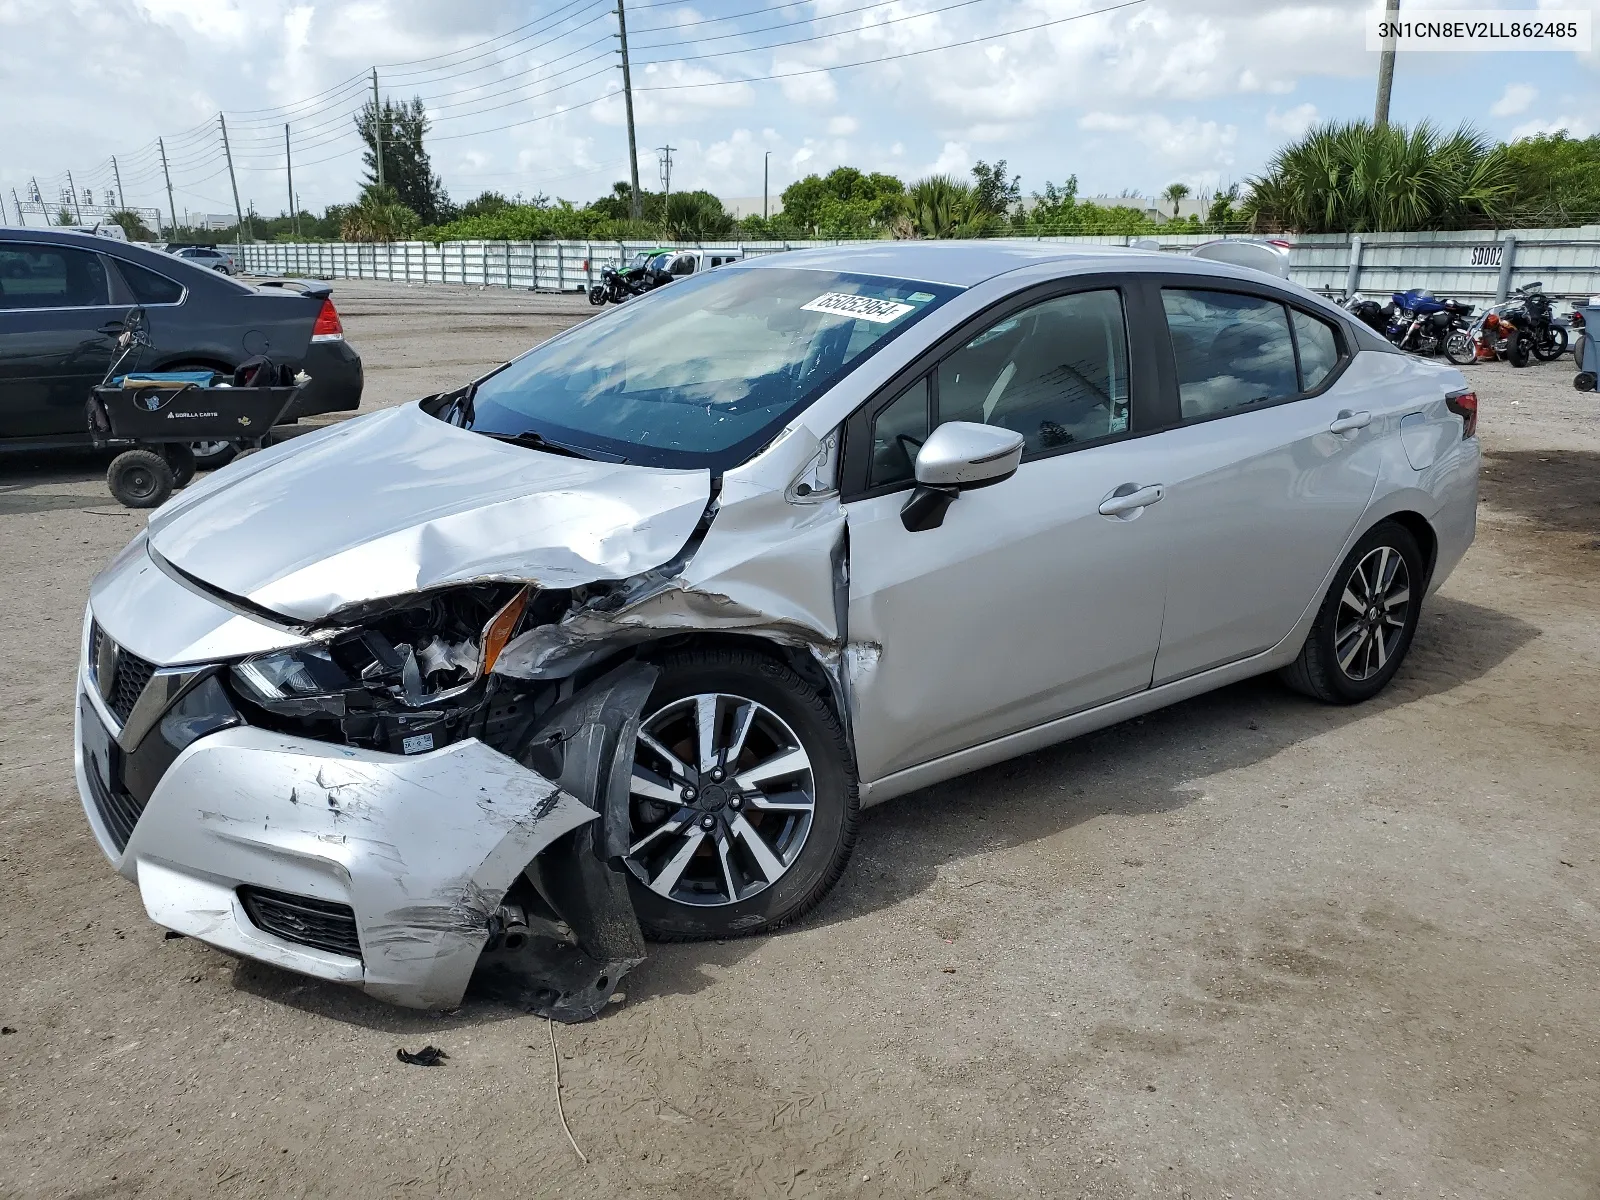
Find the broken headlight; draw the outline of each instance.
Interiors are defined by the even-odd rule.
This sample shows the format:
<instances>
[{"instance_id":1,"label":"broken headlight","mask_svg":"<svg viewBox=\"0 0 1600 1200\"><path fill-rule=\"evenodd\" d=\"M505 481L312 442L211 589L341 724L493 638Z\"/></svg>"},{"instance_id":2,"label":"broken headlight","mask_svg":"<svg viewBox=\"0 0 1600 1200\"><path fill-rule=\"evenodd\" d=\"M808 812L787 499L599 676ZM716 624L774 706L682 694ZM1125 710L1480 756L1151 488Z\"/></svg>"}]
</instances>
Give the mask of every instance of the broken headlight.
<instances>
[{"instance_id":1,"label":"broken headlight","mask_svg":"<svg viewBox=\"0 0 1600 1200\"><path fill-rule=\"evenodd\" d=\"M244 660L233 667L233 677L249 698L271 709L276 709L281 702L302 700L310 697L333 698L354 684L323 645L269 653Z\"/></svg>"}]
</instances>

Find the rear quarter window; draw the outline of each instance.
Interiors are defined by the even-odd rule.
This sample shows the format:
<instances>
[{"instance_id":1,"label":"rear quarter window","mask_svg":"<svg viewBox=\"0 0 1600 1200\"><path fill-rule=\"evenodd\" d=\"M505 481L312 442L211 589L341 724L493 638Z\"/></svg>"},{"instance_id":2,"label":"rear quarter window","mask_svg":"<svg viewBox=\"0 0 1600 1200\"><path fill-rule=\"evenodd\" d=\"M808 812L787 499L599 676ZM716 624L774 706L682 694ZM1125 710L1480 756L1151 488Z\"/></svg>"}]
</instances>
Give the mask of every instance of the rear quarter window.
<instances>
[{"instance_id":1,"label":"rear quarter window","mask_svg":"<svg viewBox=\"0 0 1600 1200\"><path fill-rule=\"evenodd\" d=\"M183 286L168 278L144 267L119 259L117 266L132 293L141 304L153 305L178 303L182 299L184 291Z\"/></svg>"}]
</instances>

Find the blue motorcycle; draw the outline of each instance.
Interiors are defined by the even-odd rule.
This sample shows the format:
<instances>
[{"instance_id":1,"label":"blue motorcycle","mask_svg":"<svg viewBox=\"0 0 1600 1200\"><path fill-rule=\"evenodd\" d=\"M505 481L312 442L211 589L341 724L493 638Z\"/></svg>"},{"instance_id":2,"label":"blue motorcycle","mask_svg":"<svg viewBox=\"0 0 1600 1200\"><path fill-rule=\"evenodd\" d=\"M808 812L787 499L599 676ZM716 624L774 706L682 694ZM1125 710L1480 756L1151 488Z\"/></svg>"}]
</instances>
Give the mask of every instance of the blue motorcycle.
<instances>
[{"instance_id":1,"label":"blue motorcycle","mask_svg":"<svg viewBox=\"0 0 1600 1200\"><path fill-rule=\"evenodd\" d=\"M1444 352L1453 332L1466 330L1474 306L1453 300L1439 300L1427 289L1414 289L1393 294L1384 335L1399 348L1422 355L1434 356Z\"/></svg>"}]
</instances>

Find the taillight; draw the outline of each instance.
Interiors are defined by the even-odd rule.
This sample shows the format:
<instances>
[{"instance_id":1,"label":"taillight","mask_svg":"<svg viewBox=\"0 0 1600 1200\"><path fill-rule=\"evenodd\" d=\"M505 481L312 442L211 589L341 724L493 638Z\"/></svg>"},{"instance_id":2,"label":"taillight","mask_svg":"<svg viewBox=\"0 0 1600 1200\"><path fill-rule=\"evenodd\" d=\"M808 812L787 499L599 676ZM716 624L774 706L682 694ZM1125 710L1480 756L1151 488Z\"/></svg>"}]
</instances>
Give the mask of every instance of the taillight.
<instances>
[{"instance_id":1,"label":"taillight","mask_svg":"<svg viewBox=\"0 0 1600 1200\"><path fill-rule=\"evenodd\" d=\"M1478 399L1474 391L1463 391L1446 396L1446 403L1449 410L1463 419L1463 438L1471 438L1475 436L1478 413Z\"/></svg>"},{"instance_id":2,"label":"taillight","mask_svg":"<svg viewBox=\"0 0 1600 1200\"><path fill-rule=\"evenodd\" d=\"M331 299L325 298L313 327L311 341L343 340L342 324Z\"/></svg>"}]
</instances>

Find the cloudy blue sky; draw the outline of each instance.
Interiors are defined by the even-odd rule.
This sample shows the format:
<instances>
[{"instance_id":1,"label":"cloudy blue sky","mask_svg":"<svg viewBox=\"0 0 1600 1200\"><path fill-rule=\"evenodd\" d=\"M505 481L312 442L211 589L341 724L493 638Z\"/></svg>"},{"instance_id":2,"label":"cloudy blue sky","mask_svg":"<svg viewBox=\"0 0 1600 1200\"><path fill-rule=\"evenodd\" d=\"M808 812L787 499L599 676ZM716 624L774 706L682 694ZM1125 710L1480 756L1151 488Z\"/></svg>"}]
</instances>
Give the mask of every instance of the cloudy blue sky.
<instances>
[{"instance_id":1,"label":"cloudy blue sky","mask_svg":"<svg viewBox=\"0 0 1600 1200\"><path fill-rule=\"evenodd\" d=\"M1367 50L1361 20L1375 6L1356 0L1142 0L1090 16L1117 0L702 0L641 3L629 7L642 180L658 187L654 146L676 148L673 188L705 187L725 197L760 195L764 152L770 149L773 193L802 175L844 163L912 178L932 171L966 172L975 160L1007 159L1028 192L1076 173L1083 193L1154 192L1176 180L1203 190L1257 173L1276 146L1317 120L1371 116L1377 55ZM376 63L386 96L423 96L436 122L429 141L435 167L457 200L487 189L588 200L628 173L611 0L0 0L0 191L12 221L11 188L23 196L31 179L53 200L70 170L76 186L104 196L116 154L128 203L166 208L155 138L165 137L179 210L229 212L233 208L215 114L227 112L242 200L269 214L286 208L282 125L291 124L300 201L313 209L352 198L361 173L350 118L371 85L361 77ZM1600 132L1600 57L1593 53L1402 54L1394 88L1393 120L1471 121L1500 138L1565 127L1580 135ZM1496 8L1593 11L1597 0L1496 0ZM1405 0L1406 16L1446 6L1433 0ZM1449 0L1449 8L1489 7L1480 0Z\"/></svg>"}]
</instances>

